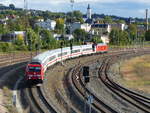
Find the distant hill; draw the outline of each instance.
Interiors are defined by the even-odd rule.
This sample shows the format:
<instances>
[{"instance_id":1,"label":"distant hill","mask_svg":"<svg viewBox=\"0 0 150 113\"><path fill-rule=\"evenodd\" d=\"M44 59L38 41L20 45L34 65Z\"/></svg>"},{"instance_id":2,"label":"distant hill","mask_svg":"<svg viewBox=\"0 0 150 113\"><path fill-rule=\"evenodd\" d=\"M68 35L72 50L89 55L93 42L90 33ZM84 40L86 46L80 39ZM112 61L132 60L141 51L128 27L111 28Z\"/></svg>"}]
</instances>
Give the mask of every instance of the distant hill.
<instances>
[{"instance_id":1,"label":"distant hill","mask_svg":"<svg viewBox=\"0 0 150 113\"><path fill-rule=\"evenodd\" d=\"M12 9L12 8L8 6L4 6L3 4L0 4L0 10L24 10L21 8L16 8Z\"/></svg>"},{"instance_id":2,"label":"distant hill","mask_svg":"<svg viewBox=\"0 0 150 113\"><path fill-rule=\"evenodd\" d=\"M109 16L114 20L123 20L127 23L132 22L130 21L135 22L143 22L146 20L142 18L130 18L132 17L128 18L118 16L112 15L98 14L94 14L93 13L92 18L96 19L97 18L104 18L105 16ZM7 10L24 10L21 8L15 8L13 9L9 6L5 6L2 4L0 4L0 11ZM34 9L31 10L29 11L33 11L40 15L41 11L39 10L32 10ZM84 18L86 18L86 15L83 15Z\"/></svg>"},{"instance_id":3,"label":"distant hill","mask_svg":"<svg viewBox=\"0 0 150 113\"><path fill-rule=\"evenodd\" d=\"M105 16L109 16L113 19L111 20L123 20L127 23L132 22L145 22L145 19L141 18L136 18L128 17L130 18L124 17L123 17L112 15L98 14L93 14L92 17L94 19L100 18L101 19L105 18ZM83 15L84 18L86 18L86 15Z\"/></svg>"}]
</instances>

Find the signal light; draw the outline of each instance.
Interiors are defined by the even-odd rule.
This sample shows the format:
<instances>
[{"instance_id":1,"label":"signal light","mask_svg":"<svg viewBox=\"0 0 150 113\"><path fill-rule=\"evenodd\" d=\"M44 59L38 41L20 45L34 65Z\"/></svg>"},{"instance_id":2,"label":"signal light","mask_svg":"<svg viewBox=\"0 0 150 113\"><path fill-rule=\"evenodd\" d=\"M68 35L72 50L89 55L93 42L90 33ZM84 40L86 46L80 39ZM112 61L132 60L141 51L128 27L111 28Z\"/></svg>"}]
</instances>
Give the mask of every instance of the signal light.
<instances>
[{"instance_id":1,"label":"signal light","mask_svg":"<svg viewBox=\"0 0 150 113\"><path fill-rule=\"evenodd\" d=\"M87 83L90 81L89 72L89 66L84 66L83 69L84 82Z\"/></svg>"},{"instance_id":2,"label":"signal light","mask_svg":"<svg viewBox=\"0 0 150 113\"><path fill-rule=\"evenodd\" d=\"M84 78L84 82L87 83L90 81L90 77L89 76L85 76Z\"/></svg>"}]
</instances>

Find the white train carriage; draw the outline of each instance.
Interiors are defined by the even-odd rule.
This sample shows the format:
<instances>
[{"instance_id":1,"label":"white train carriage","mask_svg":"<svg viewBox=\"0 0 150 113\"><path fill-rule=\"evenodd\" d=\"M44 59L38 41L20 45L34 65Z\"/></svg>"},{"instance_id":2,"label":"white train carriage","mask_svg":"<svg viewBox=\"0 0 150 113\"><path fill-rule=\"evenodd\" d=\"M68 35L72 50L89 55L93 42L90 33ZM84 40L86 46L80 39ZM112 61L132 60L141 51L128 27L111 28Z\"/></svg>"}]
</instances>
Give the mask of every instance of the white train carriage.
<instances>
[{"instance_id":1,"label":"white train carriage","mask_svg":"<svg viewBox=\"0 0 150 113\"><path fill-rule=\"evenodd\" d=\"M95 53L95 50L94 52L91 44L89 45L83 45L81 46L82 50L82 54L85 55Z\"/></svg>"},{"instance_id":2,"label":"white train carriage","mask_svg":"<svg viewBox=\"0 0 150 113\"><path fill-rule=\"evenodd\" d=\"M92 44L88 45L86 45L74 46L72 47L72 51L70 47L61 48L53 50L50 50L40 54L34 57L31 62L27 65L26 72L26 80L37 80L35 79L41 80L40 82L42 83L43 81L45 72L47 68L53 65L58 62L60 62L67 59L72 58L73 58L85 55L89 55L95 53L100 53L107 52L108 50L108 46L105 44L96 44L98 45L94 46L94 50Z\"/></svg>"},{"instance_id":3,"label":"white train carriage","mask_svg":"<svg viewBox=\"0 0 150 113\"><path fill-rule=\"evenodd\" d=\"M77 57L82 55L82 46L73 46L72 50L71 51L70 57L72 58Z\"/></svg>"},{"instance_id":4,"label":"white train carriage","mask_svg":"<svg viewBox=\"0 0 150 113\"><path fill-rule=\"evenodd\" d=\"M70 47L66 47L66 48L59 49L57 53L57 62L61 62L62 61L70 58L71 50L70 52Z\"/></svg>"}]
</instances>

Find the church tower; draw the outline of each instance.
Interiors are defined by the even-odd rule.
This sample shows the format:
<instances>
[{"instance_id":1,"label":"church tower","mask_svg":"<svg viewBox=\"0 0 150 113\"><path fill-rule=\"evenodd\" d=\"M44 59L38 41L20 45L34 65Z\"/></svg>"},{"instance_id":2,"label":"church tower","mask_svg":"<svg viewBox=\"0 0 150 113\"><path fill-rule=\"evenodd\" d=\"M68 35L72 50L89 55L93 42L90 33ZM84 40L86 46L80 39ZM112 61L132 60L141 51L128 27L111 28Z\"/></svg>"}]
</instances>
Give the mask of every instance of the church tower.
<instances>
[{"instance_id":1,"label":"church tower","mask_svg":"<svg viewBox=\"0 0 150 113\"><path fill-rule=\"evenodd\" d=\"M90 19L91 19L91 9L89 4L88 3L87 12L87 18Z\"/></svg>"}]
</instances>

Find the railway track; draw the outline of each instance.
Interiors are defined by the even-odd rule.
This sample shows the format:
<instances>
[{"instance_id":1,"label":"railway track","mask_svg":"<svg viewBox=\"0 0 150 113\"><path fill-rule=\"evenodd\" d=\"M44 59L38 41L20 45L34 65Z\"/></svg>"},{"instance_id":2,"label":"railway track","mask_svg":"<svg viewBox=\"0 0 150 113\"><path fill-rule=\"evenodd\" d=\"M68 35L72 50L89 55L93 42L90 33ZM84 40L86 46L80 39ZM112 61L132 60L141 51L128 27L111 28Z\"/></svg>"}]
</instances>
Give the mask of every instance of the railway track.
<instances>
[{"instance_id":1,"label":"railway track","mask_svg":"<svg viewBox=\"0 0 150 113\"><path fill-rule=\"evenodd\" d=\"M94 101L92 104L94 107L93 109L93 112L95 111L105 113L113 113L111 112L116 113L117 113L119 112L115 110L106 104L95 95L96 94L90 93L92 92L88 89L87 89L85 85L81 79L82 73L81 75L81 71L78 70L81 70L82 66L78 66L80 67L77 67L74 71L72 75L72 80L75 87L78 91L86 100L87 102L87 97L85 93L85 92L91 95L92 97L93 95ZM78 80L77 81L76 77L78 74L80 79ZM88 112L88 110L87 108L85 112ZM94 110L94 109L98 109L96 110ZM78 72L80 73L77 73Z\"/></svg>"},{"instance_id":2,"label":"railway track","mask_svg":"<svg viewBox=\"0 0 150 113\"><path fill-rule=\"evenodd\" d=\"M31 106L31 110L36 113L57 113L57 112L50 104L44 93L42 86L34 86L36 87L31 87L26 89L26 93L27 97L28 100L31 105L29 106Z\"/></svg>"},{"instance_id":3,"label":"railway track","mask_svg":"<svg viewBox=\"0 0 150 113\"><path fill-rule=\"evenodd\" d=\"M101 100L88 89L86 87L84 83L83 84L83 80L81 72L82 65L79 65L75 67L72 74L72 82L74 86L83 98L84 97L87 101L87 97L85 97L85 91L89 94L93 96L94 100L94 102L92 104L94 108L93 107L93 112L92 113L94 112L94 110L100 112L104 112L109 113L109 112L113 113L118 112L120 112L115 109L114 111L114 108L110 108L112 107L106 104L106 103ZM141 105L137 105L137 103L136 104L135 104L130 101L127 102L134 104L132 105L134 105L139 108L141 108L141 110L147 113L149 113L150 108L149 106L149 102L150 104L149 98L143 96L137 93L134 93L134 92L124 88L116 83L112 81L109 80L111 79L107 80L106 80L107 78L108 79L108 76L106 75L105 80L110 82L114 85L110 87L112 88L111 89L115 87L119 87L115 89L117 90L121 89L121 91L124 92L122 90L125 90L124 93L126 94L125 91L129 91L127 92L130 93L126 96L129 96L135 99L137 101L135 102L139 102L147 108L142 108ZM134 51L130 51L122 54L121 52L120 56L124 55L125 54L129 55L130 57L130 53L134 54L131 56L135 56L137 54L138 57L138 54ZM106 65L108 65L107 62L103 62L105 63L103 64L102 65L99 70L99 74L104 71L104 70L102 70L105 64L106 63ZM117 54L112 57L116 56L119 57L119 54ZM108 69L108 66L106 69L105 67L105 73ZM103 61L107 60L108 59L106 56L106 59ZM150 53L148 52L150 51L146 52L144 53ZM105 84L107 87L109 86ZM126 100L125 97L124 99ZM141 49L140 51L142 51ZM111 60L113 60L112 58ZM89 61L88 63L90 63ZM96 107L96 110L95 109Z\"/></svg>"},{"instance_id":4,"label":"railway track","mask_svg":"<svg viewBox=\"0 0 150 113\"><path fill-rule=\"evenodd\" d=\"M104 102L102 101L87 88L86 88L84 83L83 82L81 71L81 65L78 65L74 70L72 75L73 75L71 79L73 84L76 88L82 97L85 97L84 92L85 91L92 95L94 98L94 103L92 105L92 113L97 112L104 112L109 113L114 112L114 113L119 111L115 110L108 105ZM57 111L49 104L48 100L45 95L43 89L44 88L39 87L36 87L32 88L26 88L26 91L24 91L28 94L26 94L29 100L32 105L31 105L33 110L36 113L40 112L41 113L47 113L51 112L53 113L57 113ZM136 98L136 100L140 100L143 103L147 105L148 105L147 108L142 107L143 109L147 109L149 106L149 98L145 98L141 96L138 96L141 94L133 95L134 93L132 91L128 91L130 96ZM117 84L112 81L110 81L114 86L110 88L116 87L120 90L122 86L121 86ZM24 61L23 56L22 58L23 60L17 60L18 62L23 61ZM103 69L104 67L107 71L109 66L107 68L104 65ZM122 88L123 91L125 92L128 89L124 89ZM78 80L77 78L77 74L79 78ZM102 57L106 57L105 55ZM93 62L93 60L89 62ZM104 78L108 78L108 79L110 78L106 77ZM108 53L111 54L113 53ZM8 63L7 60L6 62Z\"/></svg>"},{"instance_id":5,"label":"railway track","mask_svg":"<svg viewBox=\"0 0 150 113\"><path fill-rule=\"evenodd\" d=\"M8 54L0 55L0 68L6 66L12 65L17 63L29 61L31 58L31 54L29 53L10 53ZM35 56L36 55L35 51L33 54L32 52L32 56Z\"/></svg>"},{"instance_id":6,"label":"railway track","mask_svg":"<svg viewBox=\"0 0 150 113\"><path fill-rule=\"evenodd\" d=\"M129 90L123 87L116 83L111 79L110 79L108 75L108 71L110 66L110 60L111 60L113 59L109 59L108 61L106 60L102 65L99 70L99 76L100 80L104 83L106 87L112 91L112 92L128 102L136 107L146 113L150 113L150 98L146 97L142 95Z\"/></svg>"}]
</instances>

